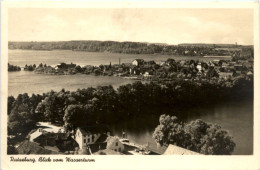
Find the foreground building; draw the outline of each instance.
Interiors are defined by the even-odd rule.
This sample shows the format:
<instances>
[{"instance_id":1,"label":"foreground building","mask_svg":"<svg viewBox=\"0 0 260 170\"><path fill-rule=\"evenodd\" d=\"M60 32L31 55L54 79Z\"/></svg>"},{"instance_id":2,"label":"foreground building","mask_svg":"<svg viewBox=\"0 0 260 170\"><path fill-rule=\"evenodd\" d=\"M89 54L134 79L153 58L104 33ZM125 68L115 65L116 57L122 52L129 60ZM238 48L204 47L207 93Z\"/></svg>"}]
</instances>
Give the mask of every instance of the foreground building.
<instances>
[{"instance_id":1,"label":"foreground building","mask_svg":"<svg viewBox=\"0 0 260 170\"><path fill-rule=\"evenodd\" d=\"M187 149L174 145L170 144L167 148L164 153L164 155L203 155L201 154Z\"/></svg>"}]
</instances>

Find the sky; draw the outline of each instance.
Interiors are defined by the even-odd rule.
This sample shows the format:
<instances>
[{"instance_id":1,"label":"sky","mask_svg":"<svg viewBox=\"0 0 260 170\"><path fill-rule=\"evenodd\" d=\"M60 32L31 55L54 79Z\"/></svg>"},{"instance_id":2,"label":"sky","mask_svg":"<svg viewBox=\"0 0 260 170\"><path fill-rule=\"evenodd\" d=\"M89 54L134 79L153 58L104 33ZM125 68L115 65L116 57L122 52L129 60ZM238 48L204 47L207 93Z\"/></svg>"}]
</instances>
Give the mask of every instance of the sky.
<instances>
[{"instance_id":1,"label":"sky","mask_svg":"<svg viewBox=\"0 0 260 170\"><path fill-rule=\"evenodd\" d=\"M99 40L104 41L108 40L117 41L126 41L145 42L173 44L186 43L225 43L232 44L236 43L246 45L253 45L253 9L223 9L217 8L205 9L192 8L188 9L168 8L161 9L155 8L120 8L116 9L100 8L76 8L72 9L38 8L11 8L8 12L8 41L58 41L81 40Z\"/></svg>"}]
</instances>

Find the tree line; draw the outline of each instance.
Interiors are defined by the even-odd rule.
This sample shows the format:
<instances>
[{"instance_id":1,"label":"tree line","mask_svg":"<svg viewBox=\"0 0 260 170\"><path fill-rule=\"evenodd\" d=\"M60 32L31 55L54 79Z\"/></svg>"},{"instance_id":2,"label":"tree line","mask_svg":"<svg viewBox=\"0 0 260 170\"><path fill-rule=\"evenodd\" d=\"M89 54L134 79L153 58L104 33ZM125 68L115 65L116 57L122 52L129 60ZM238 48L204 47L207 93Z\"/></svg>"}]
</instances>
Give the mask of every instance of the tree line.
<instances>
[{"instance_id":1,"label":"tree line","mask_svg":"<svg viewBox=\"0 0 260 170\"><path fill-rule=\"evenodd\" d=\"M179 108L188 108L197 107L203 105L215 104L216 102L223 101L249 99L253 99L253 80L246 77L237 77L231 82L205 82L197 83L189 81L180 81L164 83L148 83L144 84L138 81L132 84L122 85L116 90L111 86L100 86L96 88L79 89L71 92L63 89L59 92L51 91L47 93L39 94L30 96L26 93L20 94L15 99L12 95L8 97L8 112L9 117L8 124L8 133L17 137L26 135L38 121L49 121L55 124L64 125L68 130L72 130L79 126L82 126L87 124L92 125L99 123L102 124L112 124L123 119L129 119L144 115L159 115L162 113L173 113Z\"/></svg>"},{"instance_id":2,"label":"tree line","mask_svg":"<svg viewBox=\"0 0 260 170\"><path fill-rule=\"evenodd\" d=\"M60 41L58 42L9 42L8 45L9 49L14 49L37 50L73 50L93 52L108 52L115 53L138 54L165 54L170 55L193 56L218 55L233 55L235 51L231 50L218 50L216 48L227 47L224 43L222 46L221 44L195 45L191 44L185 45L178 45L156 44L151 43L131 42L127 42L105 41ZM247 58L249 57L253 57L253 46L238 46L243 51L240 51L238 56L243 56ZM236 48L236 45L231 45L227 48Z\"/></svg>"},{"instance_id":3,"label":"tree line","mask_svg":"<svg viewBox=\"0 0 260 170\"><path fill-rule=\"evenodd\" d=\"M21 71L21 68L19 66L13 65L8 63L8 70L9 72L14 71Z\"/></svg>"}]
</instances>

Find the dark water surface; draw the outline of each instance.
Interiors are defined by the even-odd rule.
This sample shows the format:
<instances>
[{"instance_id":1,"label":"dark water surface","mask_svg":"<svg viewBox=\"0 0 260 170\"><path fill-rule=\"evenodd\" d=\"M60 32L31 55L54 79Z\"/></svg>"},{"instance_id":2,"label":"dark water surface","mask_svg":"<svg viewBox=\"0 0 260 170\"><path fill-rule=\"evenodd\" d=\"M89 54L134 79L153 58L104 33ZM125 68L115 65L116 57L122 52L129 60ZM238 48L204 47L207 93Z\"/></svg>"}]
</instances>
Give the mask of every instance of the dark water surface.
<instances>
[{"instance_id":1,"label":"dark water surface","mask_svg":"<svg viewBox=\"0 0 260 170\"><path fill-rule=\"evenodd\" d=\"M232 103L224 103L209 107L205 106L200 108L184 111L182 117L179 117L179 120L186 122L192 121L197 119L201 119L209 123L215 123L221 125L222 128L228 131L233 138L236 144L235 149L233 153L235 155L249 155L253 153L253 102L247 101ZM126 122L122 122L114 125L113 130L116 135L121 136L122 132L122 129L126 129L127 133L127 138L139 144L147 145L149 141L149 145L154 146L155 144L154 140L152 139L152 135L154 130L159 123L159 117L152 117L148 116L144 118L138 118L135 120L131 120Z\"/></svg>"}]
</instances>

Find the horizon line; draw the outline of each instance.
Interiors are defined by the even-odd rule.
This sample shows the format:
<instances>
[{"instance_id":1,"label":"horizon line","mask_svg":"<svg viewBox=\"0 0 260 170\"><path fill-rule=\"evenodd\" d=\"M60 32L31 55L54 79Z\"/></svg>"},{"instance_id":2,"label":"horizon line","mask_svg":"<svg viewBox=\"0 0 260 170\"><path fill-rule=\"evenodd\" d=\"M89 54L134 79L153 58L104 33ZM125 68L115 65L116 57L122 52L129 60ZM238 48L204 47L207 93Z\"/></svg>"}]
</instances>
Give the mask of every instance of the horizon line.
<instances>
[{"instance_id":1,"label":"horizon line","mask_svg":"<svg viewBox=\"0 0 260 170\"><path fill-rule=\"evenodd\" d=\"M213 44L219 45L217 44L224 45L235 45L250 46L254 46L254 44L240 44L236 42L234 43L210 43L205 42L203 43L204 42L200 43L192 42L184 42L176 44L172 44L163 42L150 42L134 41L124 41L108 40L56 40L40 41L35 40L31 41L24 41L10 40L9 42L8 40L8 44L10 42L67 42L72 41L70 42L75 41L91 41L108 42L119 42L121 43L126 42L139 43L156 44L174 45L178 45L187 44L187 45L192 44L196 44L200 45L205 44L205 45L210 44L215 45Z\"/></svg>"}]
</instances>

